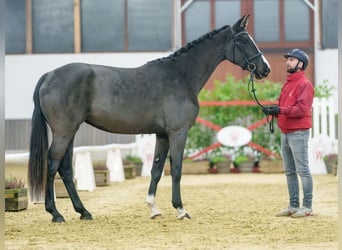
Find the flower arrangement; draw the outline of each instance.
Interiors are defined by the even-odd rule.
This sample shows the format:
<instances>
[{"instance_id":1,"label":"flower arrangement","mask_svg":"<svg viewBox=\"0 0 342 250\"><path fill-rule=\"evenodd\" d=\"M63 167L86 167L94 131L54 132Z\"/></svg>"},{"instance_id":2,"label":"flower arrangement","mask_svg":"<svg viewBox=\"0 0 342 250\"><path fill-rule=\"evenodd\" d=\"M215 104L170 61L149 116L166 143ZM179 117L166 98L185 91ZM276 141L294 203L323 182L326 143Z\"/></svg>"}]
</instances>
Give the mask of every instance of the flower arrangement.
<instances>
[{"instance_id":1,"label":"flower arrangement","mask_svg":"<svg viewBox=\"0 0 342 250\"><path fill-rule=\"evenodd\" d=\"M323 157L324 162L325 161L330 162L335 162L337 160L338 156L338 155L334 153L330 153L326 155Z\"/></svg>"},{"instance_id":2,"label":"flower arrangement","mask_svg":"<svg viewBox=\"0 0 342 250\"><path fill-rule=\"evenodd\" d=\"M25 180L22 178L10 176L10 177L5 179L5 189L13 189L24 188L25 186Z\"/></svg>"}]
</instances>

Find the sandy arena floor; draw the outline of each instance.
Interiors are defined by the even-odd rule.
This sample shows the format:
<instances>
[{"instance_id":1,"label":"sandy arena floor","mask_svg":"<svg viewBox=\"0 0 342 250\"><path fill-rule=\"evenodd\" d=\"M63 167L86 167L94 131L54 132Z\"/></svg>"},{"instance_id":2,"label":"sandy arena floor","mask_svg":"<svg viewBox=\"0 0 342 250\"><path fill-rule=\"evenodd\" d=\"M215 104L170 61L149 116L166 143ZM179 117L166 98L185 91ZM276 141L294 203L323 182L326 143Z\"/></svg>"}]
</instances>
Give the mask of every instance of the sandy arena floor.
<instances>
[{"instance_id":1,"label":"sandy arena floor","mask_svg":"<svg viewBox=\"0 0 342 250\"><path fill-rule=\"evenodd\" d=\"M144 202L149 182L149 177L139 177L119 183L113 183L107 187L99 187L93 192L80 192L81 200L94 217L94 221L81 221L78 214L73 209L69 198L57 199L57 207L66 219L66 223L56 224L51 222L51 216L44 209L43 204L30 205L26 211L5 213L5 243L6 249L71 249L75 250L120 249L255 249L337 249L338 185L336 176L328 175L314 175L314 216L299 219L274 217L275 212L287 206L287 189L284 174L214 174L210 175L182 175L182 197L185 209L193 219L180 221L176 219L177 214L171 203L171 176L163 176L157 192L157 205L163 214L162 218L151 220L149 216L150 212Z\"/></svg>"}]
</instances>

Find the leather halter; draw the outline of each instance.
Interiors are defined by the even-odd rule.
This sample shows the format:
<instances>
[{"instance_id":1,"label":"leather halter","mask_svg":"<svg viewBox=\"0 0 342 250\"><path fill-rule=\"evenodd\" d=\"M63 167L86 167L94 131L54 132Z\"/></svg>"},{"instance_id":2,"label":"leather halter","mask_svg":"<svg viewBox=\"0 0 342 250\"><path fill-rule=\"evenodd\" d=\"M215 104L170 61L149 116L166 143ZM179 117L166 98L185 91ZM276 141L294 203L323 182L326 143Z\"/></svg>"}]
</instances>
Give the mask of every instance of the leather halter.
<instances>
[{"instance_id":1,"label":"leather halter","mask_svg":"<svg viewBox=\"0 0 342 250\"><path fill-rule=\"evenodd\" d=\"M254 72L256 68L256 65L252 61L256 58L263 55L263 53L256 47L257 48L257 52L255 55L248 57L245 54L243 49L238 45L237 40L236 38L241 35L243 34L247 34L249 36L247 31L242 31L236 34L234 32L232 28L230 28L233 35L234 46L233 49L233 60L235 63L235 53L236 47L239 49L240 53L243 57L246 63L242 68L243 70L247 69L250 72Z\"/></svg>"},{"instance_id":2,"label":"leather halter","mask_svg":"<svg viewBox=\"0 0 342 250\"><path fill-rule=\"evenodd\" d=\"M254 86L254 72L256 69L256 65L252 61L258 57L263 55L263 53L256 47L257 48L257 52L255 55L248 57L245 54L243 49L237 44L237 40L236 39L237 37L243 34L247 34L248 36L248 31L242 31L236 34L234 34L234 32L232 28L231 27L231 31L233 35L234 46L233 49L233 60L235 63L235 53L236 47L238 48L246 63L242 68L245 70L246 68L250 73L250 78L248 84L248 91L250 95L255 101L260 108L263 109L265 108L259 101L257 97L255 92L256 90ZM269 127L270 133L273 134L274 130L274 116L272 115L270 120L268 116L267 115L267 120Z\"/></svg>"}]
</instances>

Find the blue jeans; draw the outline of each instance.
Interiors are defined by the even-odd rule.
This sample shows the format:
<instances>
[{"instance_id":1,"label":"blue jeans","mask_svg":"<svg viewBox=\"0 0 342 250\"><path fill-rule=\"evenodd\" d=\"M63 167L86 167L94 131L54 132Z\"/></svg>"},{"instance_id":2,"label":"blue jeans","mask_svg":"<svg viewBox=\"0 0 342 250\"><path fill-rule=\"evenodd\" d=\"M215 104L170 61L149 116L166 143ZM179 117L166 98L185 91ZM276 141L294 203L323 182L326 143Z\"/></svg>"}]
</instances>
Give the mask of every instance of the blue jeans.
<instances>
[{"instance_id":1,"label":"blue jeans","mask_svg":"<svg viewBox=\"0 0 342 250\"><path fill-rule=\"evenodd\" d=\"M308 158L308 148L309 130L302 130L284 134L283 132L281 135L281 147L283 159L284 169L286 176L289 195L289 206L298 208L300 206L299 195L299 190L298 175L300 176L302 185L303 193L303 206L308 208L312 208L312 199L313 183L312 178L309 167Z\"/></svg>"}]
</instances>

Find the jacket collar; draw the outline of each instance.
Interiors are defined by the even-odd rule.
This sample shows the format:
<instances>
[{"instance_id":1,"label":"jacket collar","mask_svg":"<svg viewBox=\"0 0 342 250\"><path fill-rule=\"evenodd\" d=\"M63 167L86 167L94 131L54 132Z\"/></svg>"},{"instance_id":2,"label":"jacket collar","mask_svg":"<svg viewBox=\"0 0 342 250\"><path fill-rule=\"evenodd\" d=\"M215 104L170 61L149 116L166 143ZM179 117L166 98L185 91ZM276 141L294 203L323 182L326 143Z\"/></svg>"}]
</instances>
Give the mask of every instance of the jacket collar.
<instances>
[{"instance_id":1,"label":"jacket collar","mask_svg":"<svg viewBox=\"0 0 342 250\"><path fill-rule=\"evenodd\" d=\"M287 80L288 82L293 81L295 81L303 77L304 75L304 71L297 71L297 72L290 74L287 75Z\"/></svg>"}]
</instances>

